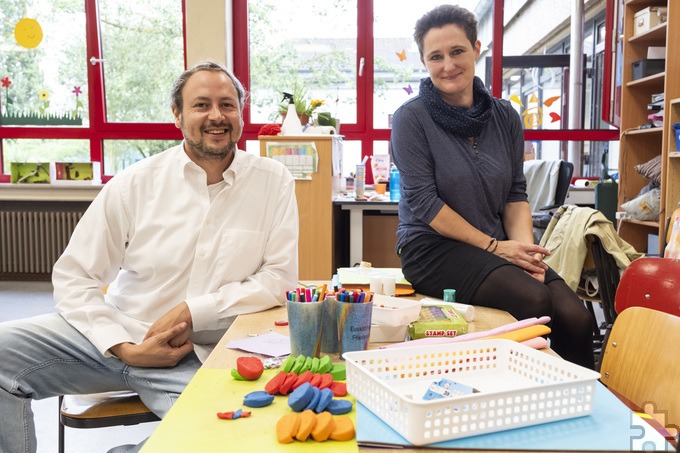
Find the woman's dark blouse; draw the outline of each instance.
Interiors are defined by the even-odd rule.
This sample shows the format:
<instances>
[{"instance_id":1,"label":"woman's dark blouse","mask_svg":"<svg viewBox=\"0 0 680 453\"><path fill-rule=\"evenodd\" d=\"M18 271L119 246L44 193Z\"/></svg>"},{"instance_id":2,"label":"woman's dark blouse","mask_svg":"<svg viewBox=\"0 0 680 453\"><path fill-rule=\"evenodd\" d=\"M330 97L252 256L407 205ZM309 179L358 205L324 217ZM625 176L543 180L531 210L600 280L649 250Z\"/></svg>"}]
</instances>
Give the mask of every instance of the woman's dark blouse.
<instances>
[{"instance_id":1,"label":"woman's dark blouse","mask_svg":"<svg viewBox=\"0 0 680 453\"><path fill-rule=\"evenodd\" d=\"M477 140L476 151L468 139L447 131L434 122L424 106L423 99L417 96L400 106L393 116L391 136L391 155L401 175L401 199L399 205L399 218L397 250L421 234L437 234L429 225L445 203L479 230L500 240L508 239L502 224L502 216L506 203L527 201L526 182L523 172L524 141L521 119L508 101L492 99L492 117Z\"/></svg>"}]
</instances>

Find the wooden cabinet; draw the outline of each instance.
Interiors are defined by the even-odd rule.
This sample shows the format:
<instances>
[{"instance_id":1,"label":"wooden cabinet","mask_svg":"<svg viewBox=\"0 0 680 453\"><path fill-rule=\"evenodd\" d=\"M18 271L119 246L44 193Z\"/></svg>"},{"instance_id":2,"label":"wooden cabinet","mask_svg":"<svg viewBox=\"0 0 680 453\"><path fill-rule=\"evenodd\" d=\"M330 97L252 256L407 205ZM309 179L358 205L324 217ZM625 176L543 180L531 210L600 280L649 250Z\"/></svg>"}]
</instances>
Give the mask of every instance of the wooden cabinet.
<instances>
[{"instance_id":1,"label":"wooden cabinet","mask_svg":"<svg viewBox=\"0 0 680 453\"><path fill-rule=\"evenodd\" d=\"M636 173L635 166L646 162L658 155L662 156L661 209L660 219L652 221L638 221L631 219L620 219L619 224L619 235L640 252L647 252L648 234L658 234L660 238L664 237L666 219L680 200L680 159L673 152L677 150L674 137L673 124L680 121L680 3L674 0L626 0L624 10L621 129L619 168L620 177L618 198L619 210L622 204L635 198L649 181ZM660 73L633 80L633 63L647 58L649 46L666 47L665 71ZM666 7L667 20L643 32L635 33L635 15L646 8L655 6ZM664 109L665 115L663 127L644 129L639 128L649 122L647 106L651 101L652 94L665 93ZM665 242L659 239L659 253Z\"/></svg>"},{"instance_id":2,"label":"wooden cabinet","mask_svg":"<svg viewBox=\"0 0 680 453\"><path fill-rule=\"evenodd\" d=\"M310 180L299 179L295 181L297 202L299 215L299 243L298 247L299 275L299 280L329 280L335 272L333 268L333 247L334 235L332 202L334 195L333 174L341 175L341 160L339 161L341 154L342 138L338 136L322 136L302 135L300 136L260 136L260 156L267 156L267 144L272 143L290 144L314 142L318 155L318 171L312 175ZM333 158L335 154L337 170L333 171Z\"/></svg>"}]
</instances>

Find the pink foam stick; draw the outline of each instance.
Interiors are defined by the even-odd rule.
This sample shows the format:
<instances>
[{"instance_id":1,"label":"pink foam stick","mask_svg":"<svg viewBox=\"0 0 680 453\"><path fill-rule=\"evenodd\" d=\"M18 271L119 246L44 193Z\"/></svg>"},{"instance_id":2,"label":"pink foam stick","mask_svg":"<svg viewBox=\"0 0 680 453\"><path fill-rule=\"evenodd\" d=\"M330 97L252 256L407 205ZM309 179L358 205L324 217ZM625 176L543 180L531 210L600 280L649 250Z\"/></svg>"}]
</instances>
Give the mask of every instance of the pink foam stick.
<instances>
[{"instance_id":1,"label":"pink foam stick","mask_svg":"<svg viewBox=\"0 0 680 453\"><path fill-rule=\"evenodd\" d=\"M381 348L392 348L409 347L430 345L450 343L480 339L513 331L522 328L542 324L546 324L551 321L549 316L544 316L539 318L529 318L515 322L489 330L465 334L460 336L452 337L430 337L382 346Z\"/></svg>"}]
</instances>

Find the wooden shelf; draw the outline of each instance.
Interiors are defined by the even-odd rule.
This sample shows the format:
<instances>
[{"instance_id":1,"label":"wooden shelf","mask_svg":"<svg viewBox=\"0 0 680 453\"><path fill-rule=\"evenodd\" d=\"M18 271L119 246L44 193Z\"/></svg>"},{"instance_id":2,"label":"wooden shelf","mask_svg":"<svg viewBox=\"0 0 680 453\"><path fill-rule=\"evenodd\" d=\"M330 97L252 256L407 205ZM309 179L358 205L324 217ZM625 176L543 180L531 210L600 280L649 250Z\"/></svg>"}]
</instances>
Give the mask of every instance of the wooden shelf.
<instances>
[{"instance_id":1,"label":"wooden shelf","mask_svg":"<svg viewBox=\"0 0 680 453\"><path fill-rule=\"evenodd\" d=\"M675 179L680 179L680 153L676 153L675 140L672 124L680 122L680 40L680 4L675 0L626 0L623 9L623 56L621 106L621 137L618 169L620 174L618 199L619 211L622 204L637 197L649 182L636 171L636 167L660 155L662 160L661 191L661 213L668 212L669 203L680 201L680 183L675 183ZM640 221L628 218L619 220L618 231L622 239L629 243L639 252L647 252L649 234L657 234L662 237L665 227L665 214L661 214L657 221ZM649 46L666 47L665 71L632 81L633 63L646 59ZM650 6L667 7L667 21L634 36L636 14ZM665 93L665 120L662 128L638 129L649 121L647 108L652 96L658 93ZM659 241L660 252L664 241Z\"/></svg>"},{"instance_id":2,"label":"wooden shelf","mask_svg":"<svg viewBox=\"0 0 680 453\"><path fill-rule=\"evenodd\" d=\"M654 27L647 31L629 38L629 43L634 44L648 45L656 43L660 44L665 45L666 36L667 28L667 21Z\"/></svg>"}]
</instances>

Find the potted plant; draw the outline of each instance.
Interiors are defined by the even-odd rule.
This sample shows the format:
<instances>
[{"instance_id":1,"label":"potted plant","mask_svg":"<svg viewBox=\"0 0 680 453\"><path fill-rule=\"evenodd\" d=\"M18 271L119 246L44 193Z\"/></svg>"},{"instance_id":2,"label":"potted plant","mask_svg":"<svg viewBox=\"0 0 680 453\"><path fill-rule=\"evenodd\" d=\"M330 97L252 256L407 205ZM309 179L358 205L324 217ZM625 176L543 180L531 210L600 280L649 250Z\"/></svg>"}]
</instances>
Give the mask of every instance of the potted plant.
<instances>
[{"instance_id":1,"label":"potted plant","mask_svg":"<svg viewBox=\"0 0 680 453\"><path fill-rule=\"evenodd\" d=\"M303 126L309 123L312 118L314 113L317 108L324 104L324 100L316 99L308 101L307 98L307 89L302 82L296 79L292 92L296 111ZM288 107L288 103L285 99L278 104L278 113L282 119L285 118Z\"/></svg>"}]
</instances>

